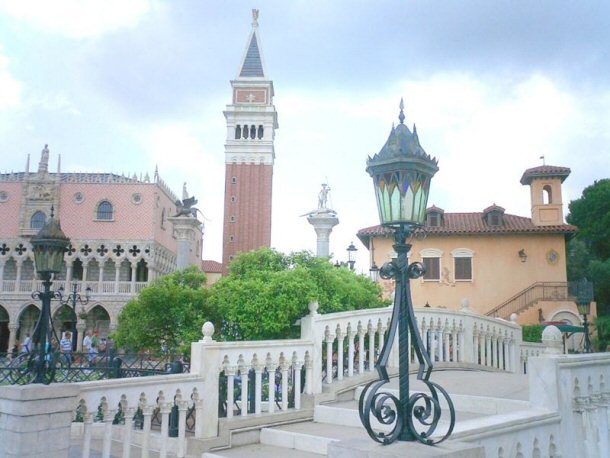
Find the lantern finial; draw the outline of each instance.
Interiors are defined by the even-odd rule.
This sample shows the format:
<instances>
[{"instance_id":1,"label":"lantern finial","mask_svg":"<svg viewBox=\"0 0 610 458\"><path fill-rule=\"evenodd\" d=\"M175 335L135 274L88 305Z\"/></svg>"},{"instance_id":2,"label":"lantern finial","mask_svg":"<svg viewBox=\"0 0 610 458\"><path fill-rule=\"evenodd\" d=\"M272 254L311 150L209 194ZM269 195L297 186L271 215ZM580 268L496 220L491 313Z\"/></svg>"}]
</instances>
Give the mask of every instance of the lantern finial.
<instances>
[{"instance_id":1,"label":"lantern finial","mask_svg":"<svg viewBox=\"0 0 610 458\"><path fill-rule=\"evenodd\" d=\"M399 118L400 122L400 124L403 124L404 122L405 116L403 111L404 109L404 105L403 98L401 98L399 106L400 110Z\"/></svg>"}]
</instances>

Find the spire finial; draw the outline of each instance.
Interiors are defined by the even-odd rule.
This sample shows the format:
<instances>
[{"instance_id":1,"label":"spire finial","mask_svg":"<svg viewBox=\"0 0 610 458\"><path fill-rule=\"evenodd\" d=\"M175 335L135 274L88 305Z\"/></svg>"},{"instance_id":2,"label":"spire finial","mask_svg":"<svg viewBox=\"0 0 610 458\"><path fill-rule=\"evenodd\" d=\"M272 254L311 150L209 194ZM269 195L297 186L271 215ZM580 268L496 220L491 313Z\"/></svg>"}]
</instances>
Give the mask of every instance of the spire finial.
<instances>
[{"instance_id":1,"label":"spire finial","mask_svg":"<svg viewBox=\"0 0 610 458\"><path fill-rule=\"evenodd\" d=\"M399 118L400 124L403 124L404 122L405 116L403 111L404 109L404 104L402 96L400 102L399 106L400 110Z\"/></svg>"},{"instance_id":2,"label":"spire finial","mask_svg":"<svg viewBox=\"0 0 610 458\"><path fill-rule=\"evenodd\" d=\"M258 27L258 22L259 10L257 9L252 9L252 16L253 20L252 25L254 27Z\"/></svg>"}]
</instances>

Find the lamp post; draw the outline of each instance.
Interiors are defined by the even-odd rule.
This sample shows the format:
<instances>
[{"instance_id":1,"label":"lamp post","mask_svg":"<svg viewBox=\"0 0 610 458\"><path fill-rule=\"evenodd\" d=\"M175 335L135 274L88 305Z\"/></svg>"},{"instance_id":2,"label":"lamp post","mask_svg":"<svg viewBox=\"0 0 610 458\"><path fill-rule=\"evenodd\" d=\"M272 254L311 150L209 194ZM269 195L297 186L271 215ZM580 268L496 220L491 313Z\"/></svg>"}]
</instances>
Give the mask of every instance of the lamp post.
<instances>
[{"instance_id":1,"label":"lamp post","mask_svg":"<svg viewBox=\"0 0 610 458\"><path fill-rule=\"evenodd\" d=\"M77 332L76 323L78 315L76 310L76 306L77 302L83 306L89 303L90 298L91 288L87 287L85 291L85 297L84 301L82 297L78 290L78 286L77 282L73 282L71 292L65 299L63 297L64 289L62 285L58 290L61 304L64 305L71 306L73 310L75 318L72 328L72 349L76 351L78 338Z\"/></svg>"},{"instance_id":2,"label":"lamp post","mask_svg":"<svg viewBox=\"0 0 610 458\"><path fill-rule=\"evenodd\" d=\"M407 255L411 247L409 240L413 232L424 225L431 177L438 171L437 160L426 154L420 144L415 126L412 133L404 123L403 103L401 99L399 119L400 124L391 130L388 140L379 153L367 160L367 171L373 179L380 221L383 226L393 229L395 242L393 247L399 257L381 266L379 274L384 279L396 279L396 288L394 306L388 334L376 364L379 380L372 381L364 389L359 400L359 410L360 418L370 437L379 443L387 444L397 441L419 441L430 446L449 438L455 423L455 412L452 401L444 389L429 379L433 367L416 324L411 297L409 280L422 277L426 270L421 263L416 262L409 265ZM390 380L386 367L397 331L399 335L399 398L387 392L377 391ZM419 362L418 379L428 386L430 393L417 393L409 396L409 374L410 346L414 349ZM446 400L449 414L448 431L438 440L430 439L438 424L441 414L439 394ZM392 429L388 432L375 431L371 424L371 417ZM425 431L418 431L417 426L423 427Z\"/></svg>"},{"instance_id":3,"label":"lamp post","mask_svg":"<svg viewBox=\"0 0 610 458\"><path fill-rule=\"evenodd\" d=\"M576 301L579 312L583 317L584 339L584 353L592 353L589 331L589 324L587 316L590 312L591 303L593 299L593 283L584 278L577 282L577 288Z\"/></svg>"},{"instance_id":4,"label":"lamp post","mask_svg":"<svg viewBox=\"0 0 610 458\"><path fill-rule=\"evenodd\" d=\"M375 264L374 260L373 263L369 270L370 279L374 282L377 283L379 280L379 267Z\"/></svg>"},{"instance_id":5,"label":"lamp post","mask_svg":"<svg viewBox=\"0 0 610 458\"><path fill-rule=\"evenodd\" d=\"M64 253L70 242L61 229L59 221L53 218L53 208L51 208L51 216L45 225L31 241L35 260L35 266L43 286L43 292L37 291L32 293L32 298L41 300L42 307L40 316L33 333L34 350L28 362L28 369L34 377L33 382L47 384L53 381L55 370L55 356L52 347L52 340L54 333L50 307L51 299L61 297L59 293L51 291L52 275L60 272L63 266Z\"/></svg>"},{"instance_id":6,"label":"lamp post","mask_svg":"<svg viewBox=\"0 0 610 458\"><path fill-rule=\"evenodd\" d=\"M348 254L348 264L351 271L353 271L356 260L355 261L356 252L359 250L354 246L353 241L352 241L346 250Z\"/></svg>"}]
</instances>

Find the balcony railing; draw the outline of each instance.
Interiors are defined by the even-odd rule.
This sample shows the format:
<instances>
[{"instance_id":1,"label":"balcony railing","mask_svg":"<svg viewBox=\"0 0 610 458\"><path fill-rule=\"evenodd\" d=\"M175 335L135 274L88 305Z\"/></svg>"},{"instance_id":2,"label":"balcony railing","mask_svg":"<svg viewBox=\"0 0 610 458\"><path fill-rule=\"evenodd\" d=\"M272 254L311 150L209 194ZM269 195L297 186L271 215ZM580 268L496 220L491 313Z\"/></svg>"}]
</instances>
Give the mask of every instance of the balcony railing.
<instances>
[{"instance_id":1,"label":"balcony railing","mask_svg":"<svg viewBox=\"0 0 610 458\"><path fill-rule=\"evenodd\" d=\"M87 281L77 280L77 292L84 293L87 287L91 289L91 294L96 295L136 294L138 294L144 287L148 286L149 282L113 281L104 281L100 282L94 281ZM42 286L41 281L30 279L28 280L0 280L0 292L24 294L29 296L34 291L42 291ZM73 282L69 282L64 280L54 280L52 289L56 290L63 286L65 291L71 291Z\"/></svg>"}]
</instances>

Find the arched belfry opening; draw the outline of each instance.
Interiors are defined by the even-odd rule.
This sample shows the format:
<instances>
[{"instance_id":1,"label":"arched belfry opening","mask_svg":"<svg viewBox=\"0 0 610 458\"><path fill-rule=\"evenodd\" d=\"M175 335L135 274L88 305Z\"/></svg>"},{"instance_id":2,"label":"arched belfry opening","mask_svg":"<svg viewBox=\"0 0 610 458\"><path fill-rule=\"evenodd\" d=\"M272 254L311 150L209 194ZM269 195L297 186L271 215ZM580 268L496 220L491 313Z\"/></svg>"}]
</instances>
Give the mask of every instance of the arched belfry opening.
<instances>
[{"instance_id":1,"label":"arched belfry opening","mask_svg":"<svg viewBox=\"0 0 610 458\"><path fill-rule=\"evenodd\" d=\"M542 191L543 195L542 197L543 201L543 205L548 205L553 203L552 194L552 187L548 184L544 186Z\"/></svg>"}]
</instances>

